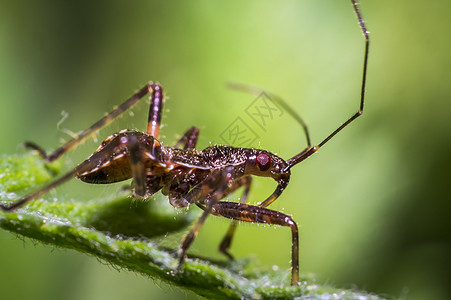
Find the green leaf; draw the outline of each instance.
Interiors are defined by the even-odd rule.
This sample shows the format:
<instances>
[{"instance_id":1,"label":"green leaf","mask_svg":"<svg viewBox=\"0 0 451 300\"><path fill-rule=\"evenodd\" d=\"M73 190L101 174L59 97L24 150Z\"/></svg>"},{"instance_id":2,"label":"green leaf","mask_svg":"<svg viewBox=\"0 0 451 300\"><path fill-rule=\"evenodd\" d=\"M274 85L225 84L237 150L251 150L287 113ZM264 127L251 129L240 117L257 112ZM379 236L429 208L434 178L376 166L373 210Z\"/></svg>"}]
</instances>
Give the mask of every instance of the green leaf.
<instances>
[{"instance_id":1,"label":"green leaf","mask_svg":"<svg viewBox=\"0 0 451 300\"><path fill-rule=\"evenodd\" d=\"M129 192L121 191L108 198L89 201L67 202L59 198L57 202L40 199L12 212L0 212L0 227L15 233L44 243L75 250L93 255L109 263L162 280L170 284L185 288L205 297L220 299L287 299L296 297L326 299L379 299L379 297L364 292L334 288L328 285L318 284L312 274L301 274L301 284L294 287L290 286L289 271L257 270L249 265L249 260L245 259L232 262L218 262L202 258L188 258L180 270L176 269L178 258L176 249L167 249L160 246L154 241L155 237L178 231L194 221L196 214L191 211L181 214L167 204L167 200L162 197L146 201L135 201L128 196ZM62 168L62 163L45 164L40 158L34 155L0 157L0 198L4 204L19 197L15 193L51 180Z\"/></svg>"}]
</instances>

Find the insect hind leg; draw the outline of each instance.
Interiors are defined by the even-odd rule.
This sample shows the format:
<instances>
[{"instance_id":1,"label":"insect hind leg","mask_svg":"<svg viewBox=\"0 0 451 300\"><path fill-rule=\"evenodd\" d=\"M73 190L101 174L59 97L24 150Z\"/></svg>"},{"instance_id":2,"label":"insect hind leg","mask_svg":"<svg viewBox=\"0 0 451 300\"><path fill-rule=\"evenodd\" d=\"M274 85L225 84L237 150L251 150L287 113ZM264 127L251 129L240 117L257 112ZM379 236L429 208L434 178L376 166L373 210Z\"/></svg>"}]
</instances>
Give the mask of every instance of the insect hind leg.
<instances>
[{"instance_id":1,"label":"insect hind leg","mask_svg":"<svg viewBox=\"0 0 451 300\"><path fill-rule=\"evenodd\" d=\"M48 155L43 148L39 146L32 142L25 142L24 144L26 148L29 148L38 152L40 156L48 162L52 162L58 158L62 155L76 147L84 141L90 136L96 132L103 127L109 124L120 115L127 110L133 106L148 93L151 92L153 97L155 97L156 90L160 91L161 87L159 84L150 82L140 89L124 102L91 126L83 131L74 138L61 146L53 152Z\"/></svg>"},{"instance_id":2,"label":"insect hind leg","mask_svg":"<svg viewBox=\"0 0 451 300\"><path fill-rule=\"evenodd\" d=\"M52 189L58 186L75 177L79 174L88 170L94 168L93 162L86 160L69 172L45 186L38 190L23 197L9 205L0 204L0 209L4 211L12 211L38 198L48 192Z\"/></svg>"},{"instance_id":3,"label":"insect hind leg","mask_svg":"<svg viewBox=\"0 0 451 300\"><path fill-rule=\"evenodd\" d=\"M154 136L157 140L159 137L160 125L161 121L162 109L164 100L163 97L163 88L158 84L149 85L149 90L151 94L151 103L149 109L148 121L147 128L147 134Z\"/></svg>"}]
</instances>

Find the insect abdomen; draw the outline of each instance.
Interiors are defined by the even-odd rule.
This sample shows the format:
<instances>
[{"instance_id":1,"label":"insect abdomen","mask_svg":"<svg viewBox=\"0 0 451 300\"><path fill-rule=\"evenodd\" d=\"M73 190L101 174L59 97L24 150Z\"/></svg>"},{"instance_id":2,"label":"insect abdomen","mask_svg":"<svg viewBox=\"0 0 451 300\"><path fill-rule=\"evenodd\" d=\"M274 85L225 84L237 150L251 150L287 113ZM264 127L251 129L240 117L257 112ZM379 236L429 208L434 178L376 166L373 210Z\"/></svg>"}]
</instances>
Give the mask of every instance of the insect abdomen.
<instances>
[{"instance_id":1,"label":"insect abdomen","mask_svg":"<svg viewBox=\"0 0 451 300\"><path fill-rule=\"evenodd\" d=\"M88 183L99 184L105 184L117 182L125 180L132 178L132 174L130 160L128 156L125 156L119 159L109 161L95 169L88 172L82 173L76 176L81 180Z\"/></svg>"}]
</instances>

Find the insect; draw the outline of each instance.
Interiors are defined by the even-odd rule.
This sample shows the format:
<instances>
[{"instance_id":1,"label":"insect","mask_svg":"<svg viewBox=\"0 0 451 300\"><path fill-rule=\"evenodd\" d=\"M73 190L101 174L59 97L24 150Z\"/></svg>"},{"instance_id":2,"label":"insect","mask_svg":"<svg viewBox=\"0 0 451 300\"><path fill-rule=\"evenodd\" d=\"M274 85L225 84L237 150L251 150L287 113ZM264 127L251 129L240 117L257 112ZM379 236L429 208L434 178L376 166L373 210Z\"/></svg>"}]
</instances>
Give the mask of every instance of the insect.
<instances>
[{"instance_id":1,"label":"insect","mask_svg":"<svg viewBox=\"0 0 451 300\"><path fill-rule=\"evenodd\" d=\"M289 227L292 233L292 264L291 285L299 284L299 247L297 223L290 216L268 208L282 193L289 183L291 168L314 154L337 134L363 113L367 69L369 45L369 35L356 0L351 1L364 37L365 44L362 81L359 110L317 145L312 146L307 127L304 123L282 100L278 100L301 124L307 139L307 147L290 159L285 160L267 151L253 148L240 148L222 145L214 145L200 151L195 149L199 134L198 128L191 126L173 147L164 146L159 140L160 123L164 98L162 85L152 82L148 83L122 104L83 132L48 155L44 149L33 143L24 143L27 147L35 150L48 162L53 161L74 148L91 135L112 121L150 93L150 107L146 132L130 130L122 130L108 137L91 156L66 174L40 189L14 202L10 205L0 204L0 208L5 211L12 211L41 196L50 190L70 179L76 177L87 183L105 184L132 179L132 193L134 198L141 199L147 198L159 191L168 196L170 204L176 208L186 207L194 203L204 211L182 240L179 249L178 269L182 266L188 250L206 219L211 214L233 220L219 247L220 252L232 259L229 249L238 221L272 224ZM277 183L275 191L265 200L257 205L250 205L246 203L251 184L252 176L272 177ZM239 203L222 201L225 196L244 186L244 193Z\"/></svg>"}]
</instances>

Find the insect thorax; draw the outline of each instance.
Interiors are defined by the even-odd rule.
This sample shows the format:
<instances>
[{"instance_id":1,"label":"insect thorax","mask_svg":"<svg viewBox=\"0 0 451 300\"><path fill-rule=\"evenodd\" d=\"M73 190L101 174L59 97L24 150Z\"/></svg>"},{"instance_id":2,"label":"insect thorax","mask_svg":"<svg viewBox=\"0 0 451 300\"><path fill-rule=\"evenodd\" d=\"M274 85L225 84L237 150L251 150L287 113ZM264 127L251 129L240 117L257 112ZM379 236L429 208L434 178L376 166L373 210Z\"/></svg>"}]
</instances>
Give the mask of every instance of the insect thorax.
<instances>
[{"instance_id":1,"label":"insect thorax","mask_svg":"<svg viewBox=\"0 0 451 300\"><path fill-rule=\"evenodd\" d=\"M250 153L253 149L239 148L221 145L214 145L201 151L192 149L192 150L171 149L171 160L176 163L184 166L201 169L209 169L209 170L221 168L229 166L237 166L245 163Z\"/></svg>"}]
</instances>

